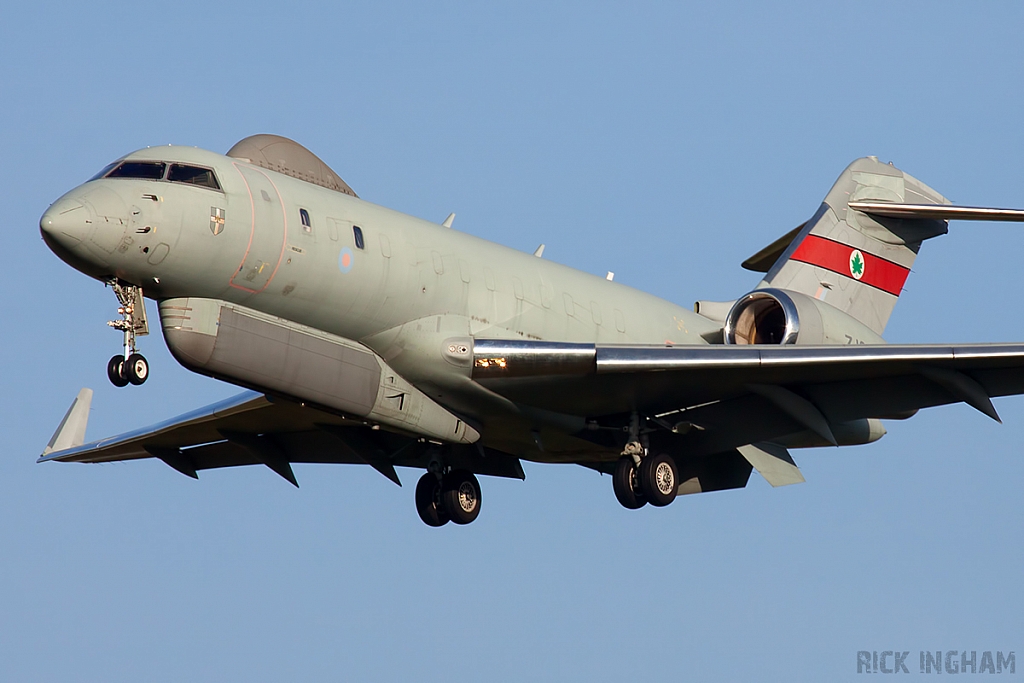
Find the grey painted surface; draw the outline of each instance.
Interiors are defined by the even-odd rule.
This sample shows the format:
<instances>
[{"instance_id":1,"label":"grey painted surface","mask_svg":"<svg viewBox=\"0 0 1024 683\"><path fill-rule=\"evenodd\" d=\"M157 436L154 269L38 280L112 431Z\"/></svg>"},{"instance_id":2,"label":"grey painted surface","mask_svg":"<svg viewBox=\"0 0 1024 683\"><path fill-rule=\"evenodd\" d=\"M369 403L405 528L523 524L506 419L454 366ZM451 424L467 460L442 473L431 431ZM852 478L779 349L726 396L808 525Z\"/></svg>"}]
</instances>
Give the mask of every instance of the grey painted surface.
<instances>
[{"instance_id":1,"label":"grey painted surface","mask_svg":"<svg viewBox=\"0 0 1024 683\"><path fill-rule=\"evenodd\" d=\"M279 442L305 443L327 463L338 430L317 427L315 419L352 427L351 415L394 431L387 443L349 446L398 453L412 466L425 466L422 450L405 451L417 436L468 446L451 452L472 470L518 477L518 459L584 463L602 470L619 456L622 419L635 409L653 418L652 446L676 455L684 488L702 491L743 486L751 467L737 447L789 439L792 446L870 442L885 433L876 418L909 415L923 407L964 400L987 412L987 396L1024 392L1024 353L1020 346L926 347L845 346L721 347L722 323L638 290L360 200L319 158L287 141L260 138L234 150L235 158L187 147L146 148L127 159L189 163L215 170L221 190L158 181L97 179L75 189L53 204L40 221L44 237L58 255L90 276L131 281L160 302L165 339L183 365L230 381L314 405L273 409L274 424L259 427ZM861 158L844 171L820 208L761 283L786 290L803 323L803 344L851 343L877 343L897 298L849 278L788 259L806 234L835 239L909 268L923 240L945 232L944 221L883 219L847 209L848 200L942 204L942 196L894 167ZM206 437L199 426L176 432L172 426L149 437L138 435L68 454L67 459L141 458L178 440ZM198 469L253 461L234 444L208 443L195 450ZM201 420L240 420L211 411ZM344 432L356 444L365 429ZM372 457L382 471L391 472L386 462ZM288 457L304 457L296 444Z\"/></svg>"},{"instance_id":2,"label":"grey painted surface","mask_svg":"<svg viewBox=\"0 0 1024 683\"><path fill-rule=\"evenodd\" d=\"M818 212L810 219L764 278L762 286L792 290L812 297L817 296L828 304L860 321L878 335L882 334L897 300L896 296L844 275L789 259L808 234L834 240L908 268L912 266L923 241L947 232L946 222L935 220L903 220L874 217L848 208L848 201L877 200L901 203L949 204L943 196L923 183L893 166L869 157L856 160L845 169L829 192Z\"/></svg>"},{"instance_id":3,"label":"grey painted surface","mask_svg":"<svg viewBox=\"0 0 1024 683\"><path fill-rule=\"evenodd\" d=\"M367 418L394 428L454 443L470 443L480 438L477 432L395 373L379 356L360 344L285 320L216 300L196 298L165 299L160 305L162 328L169 347L177 359L190 369L241 385L274 393L335 410L344 415Z\"/></svg>"}]
</instances>

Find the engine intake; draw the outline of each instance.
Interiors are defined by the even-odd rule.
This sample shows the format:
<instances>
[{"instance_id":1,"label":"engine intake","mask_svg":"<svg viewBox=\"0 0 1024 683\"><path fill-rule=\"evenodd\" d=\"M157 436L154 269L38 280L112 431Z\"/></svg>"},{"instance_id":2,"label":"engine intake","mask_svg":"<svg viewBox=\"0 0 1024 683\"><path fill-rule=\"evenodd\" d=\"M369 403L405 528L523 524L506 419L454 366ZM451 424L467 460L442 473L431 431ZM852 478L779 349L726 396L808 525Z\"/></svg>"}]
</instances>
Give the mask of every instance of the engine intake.
<instances>
[{"instance_id":1,"label":"engine intake","mask_svg":"<svg viewBox=\"0 0 1024 683\"><path fill-rule=\"evenodd\" d=\"M770 344L775 345L798 344L884 344L885 340L858 320L824 302L798 292L767 288L753 291L737 300L726 316L723 328L725 344Z\"/></svg>"}]
</instances>

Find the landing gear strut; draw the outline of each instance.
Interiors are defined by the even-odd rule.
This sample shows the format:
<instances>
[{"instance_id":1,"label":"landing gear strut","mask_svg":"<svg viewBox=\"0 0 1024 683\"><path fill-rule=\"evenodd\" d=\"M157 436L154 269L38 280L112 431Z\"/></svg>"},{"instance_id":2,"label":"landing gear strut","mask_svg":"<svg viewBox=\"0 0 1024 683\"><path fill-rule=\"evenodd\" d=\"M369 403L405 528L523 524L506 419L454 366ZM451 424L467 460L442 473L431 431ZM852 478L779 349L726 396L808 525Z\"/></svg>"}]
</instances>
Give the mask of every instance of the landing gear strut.
<instances>
[{"instance_id":1,"label":"landing gear strut","mask_svg":"<svg viewBox=\"0 0 1024 683\"><path fill-rule=\"evenodd\" d=\"M481 500L480 485L474 474L466 470L452 470L442 474L442 468L436 466L421 477L417 485L415 495L417 512L427 526L440 527L450 521L462 525L468 524L476 519L480 511Z\"/></svg>"},{"instance_id":2,"label":"landing gear strut","mask_svg":"<svg viewBox=\"0 0 1024 683\"><path fill-rule=\"evenodd\" d=\"M123 354L114 355L109 361L107 367L108 378L114 386L123 387L129 384L142 385L149 376L149 368L147 359L136 350L136 337L148 334L148 325L141 288L115 279L109 283L118 299L120 320L108 321L109 326L124 333Z\"/></svg>"},{"instance_id":3,"label":"landing gear strut","mask_svg":"<svg viewBox=\"0 0 1024 683\"><path fill-rule=\"evenodd\" d=\"M633 412L629 428L629 440L626 445L613 473L613 489L617 499L626 509L638 509L648 503L660 507L669 505L676 498L679 484L677 467L674 460L670 455L662 453L649 455L646 434L641 434L639 424L639 416Z\"/></svg>"}]
</instances>

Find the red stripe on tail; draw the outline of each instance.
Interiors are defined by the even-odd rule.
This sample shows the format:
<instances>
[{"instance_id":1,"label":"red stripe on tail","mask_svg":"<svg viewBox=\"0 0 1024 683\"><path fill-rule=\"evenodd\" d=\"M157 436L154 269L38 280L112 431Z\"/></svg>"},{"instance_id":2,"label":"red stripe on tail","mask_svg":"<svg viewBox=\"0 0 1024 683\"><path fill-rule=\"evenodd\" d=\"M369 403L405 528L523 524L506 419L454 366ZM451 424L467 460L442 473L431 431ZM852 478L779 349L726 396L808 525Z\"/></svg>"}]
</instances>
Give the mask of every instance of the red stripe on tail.
<instances>
[{"instance_id":1,"label":"red stripe on tail","mask_svg":"<svg viewBox=\"0 0 1024 683\"><path fill-rule=\"evenodd\" d=\"M841 275L854 279L851 270L851 258L854 251L854 247L825 238L809 234L791 256L793 260L824 268ZM910 272L908 268L866 252L860 252L863 258L863 274L859 281L898 297Z\"/></svg>"}]
</instances>

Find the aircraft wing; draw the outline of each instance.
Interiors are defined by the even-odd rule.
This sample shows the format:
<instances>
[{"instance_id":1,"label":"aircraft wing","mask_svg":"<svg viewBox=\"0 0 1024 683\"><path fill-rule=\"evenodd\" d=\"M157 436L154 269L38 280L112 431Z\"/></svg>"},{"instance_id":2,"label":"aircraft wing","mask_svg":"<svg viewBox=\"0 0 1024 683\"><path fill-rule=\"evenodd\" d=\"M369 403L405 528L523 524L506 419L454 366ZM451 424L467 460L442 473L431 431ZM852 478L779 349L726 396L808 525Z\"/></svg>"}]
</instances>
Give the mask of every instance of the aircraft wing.
<instances>
[{"instance_id":1,"label":"aircraft wing","mask_svg":"<svg viewBox=\"0 0 1024 683\"><path fill-rule=\"evenodd\" d=\"M341 463L368 464L401 486L395 466L427 467L430 445L415 436L382 430L328 411L250 391L152 426L90 443L83 443L92 392L83 388L38 461L97 463L155 457L182 473L195 479L200 470L262 463L297 486L290 463ZM479 474L525 478L518 459L488 449L484 457L473 446L453 447L452 463Z\"/></svg>"},{"instance_id":2,"label":"aircraft wing","mask_svg":"<svg viewBox=\"0 0 1024 683\"><path fill-rule=\"evenodd\" d=\"M706 346L629 346L516 341L478 340L474 347L474 377L485 386L515 402L556 413L599 418L636 412L652 417L655 424L686 439L687 452L697 455L715 453L808 430L820 436L823 443L834 443L833 426L862 418L906 417L921 408L963 401L998 421L991 397L1024 393L1024 344L825 346L712 345Z\"/></svg>"}]
</instances>

